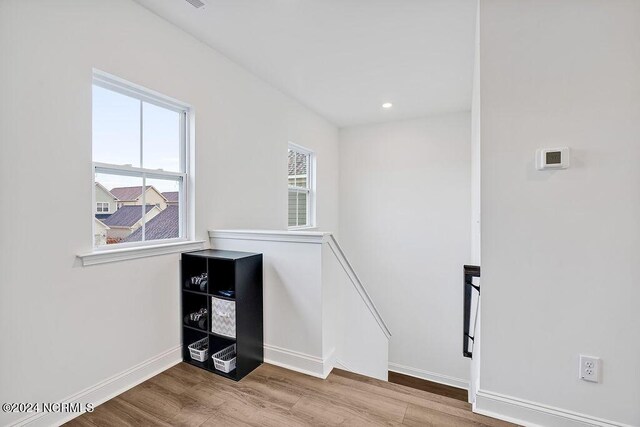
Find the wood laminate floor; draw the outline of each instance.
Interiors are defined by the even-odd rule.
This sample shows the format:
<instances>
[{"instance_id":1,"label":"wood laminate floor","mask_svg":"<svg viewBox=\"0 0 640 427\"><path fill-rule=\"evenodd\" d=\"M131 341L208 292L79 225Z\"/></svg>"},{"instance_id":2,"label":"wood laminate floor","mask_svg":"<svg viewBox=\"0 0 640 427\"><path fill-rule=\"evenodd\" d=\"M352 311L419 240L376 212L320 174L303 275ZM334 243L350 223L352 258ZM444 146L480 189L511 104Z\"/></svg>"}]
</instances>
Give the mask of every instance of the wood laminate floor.
<instances>
[{"instance_id":1,"label":"wood laminate floor","mask_svg":"<svg viewBox=\"0 0 640 427\"><path fill-rule=\"evenodd\" d=\"M398 384L432 393L448 397L466 402L468 402L468 394L467 390L453 387L425 380L392 371L388 371L388 381L392 383Z\"/></svg>"},{"instance_id":2,"label":"wood laminate floor","mask_svg":"<svg viewBox=\"0 0 640 427\"><path fill-rule=\"evenodd\" d=\"M69 427L84 426L141 426L145 425L172 426L318 426L322 425L375 426L381 425L408 426L513 426L508 423L472 413L468 403L451 398L335 369L325 381L265 363L238 383L185 363L181 363L97 407L94 412L85 414L67 423Z\"/></svg>"}]
</instances>

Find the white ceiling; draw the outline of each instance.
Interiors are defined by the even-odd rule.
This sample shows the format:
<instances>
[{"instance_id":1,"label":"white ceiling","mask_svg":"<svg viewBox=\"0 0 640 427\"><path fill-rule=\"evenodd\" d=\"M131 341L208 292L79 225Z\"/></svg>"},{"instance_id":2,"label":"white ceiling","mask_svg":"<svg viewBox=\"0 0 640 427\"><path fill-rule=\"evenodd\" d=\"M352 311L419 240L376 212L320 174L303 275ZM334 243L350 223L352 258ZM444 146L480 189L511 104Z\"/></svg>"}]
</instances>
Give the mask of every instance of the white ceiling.
<instances>
[{"instance_id":1,"label":"white ceiling","mask_svg":"<svg viewBox=\"0 0 640 427\"><path fill-rule=\"evenodd\" d=\"M140 4L183 29L302 103L340 127L423 116L429 114L470 109L475 31L476 0L204 0L206 6L197 10L185 0L135 0ZM392 102L394 107L386 111L380 107L383 102Z\"/></svg>"}]
</instances>

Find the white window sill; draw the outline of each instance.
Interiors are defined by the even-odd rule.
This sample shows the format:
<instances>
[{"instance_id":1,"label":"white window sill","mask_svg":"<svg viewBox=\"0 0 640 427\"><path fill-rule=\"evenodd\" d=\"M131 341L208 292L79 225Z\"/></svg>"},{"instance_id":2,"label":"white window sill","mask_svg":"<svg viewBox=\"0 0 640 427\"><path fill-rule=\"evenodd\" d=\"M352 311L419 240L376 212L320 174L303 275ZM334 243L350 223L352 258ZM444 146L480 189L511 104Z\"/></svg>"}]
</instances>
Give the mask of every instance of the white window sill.
<instances>
[{"instance_id":1,"label":"white window sill","mask_svg":"<svg viewBox=\"0 0 640 427\"><path fill-rule=\"evenodd\" d=\"M315 226L296 226L294 227L288 227L288 231L310 231L315 230L319 227Z\"/></svg>"},{"instance_id":2,"label":"white window sill","mask_svg":"<svg viewBox=\"0 0 640 427\"><path fill-rule=\"evenodd\" d=\"M204 249L205 241L200 240L198 241L185 241L146 246L108 250L98 250L90 253L76 255L82 262L82 266L87 266L134 259L162 255Z\"/></svg>"}]
</instances>

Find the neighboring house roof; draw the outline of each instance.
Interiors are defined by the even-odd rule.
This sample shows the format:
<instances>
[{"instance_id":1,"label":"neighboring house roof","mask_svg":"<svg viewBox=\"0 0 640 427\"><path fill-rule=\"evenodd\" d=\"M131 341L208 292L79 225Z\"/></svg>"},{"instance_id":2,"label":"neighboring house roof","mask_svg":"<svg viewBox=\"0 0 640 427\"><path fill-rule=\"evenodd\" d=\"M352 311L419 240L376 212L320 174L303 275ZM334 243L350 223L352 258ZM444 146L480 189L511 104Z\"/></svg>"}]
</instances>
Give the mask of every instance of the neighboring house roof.
<instances>
[{"instance_id":1,"label":"neighboring house roof","mask_svg":"<svg viewBox=\"0 0 640 427\"><path fill-rule=\"evenodd\" d=\"M98 182L94 183L106 193L112 197L117 201L118 199L113 193L108 190L108 189Z\"/></svg>"},{"instance_id":2,"label":"neighboring house roof","mask_svg":"<svg viewBox=\"0 0 640 427\"><path fill-rule=\"evenodd\" d=\"M106 230L111 229L99 219L98 218L94 218L94 220L96 224L98 227L102 227Z\"/></svg>"},{"instance_id":3,"label":"neighboring house roof","mask_svg":"<svg viewBox=\"0 0 640 427\"><path fill-rule=\"evenodd\" d=\"M94 215L97 220L105 221L104 220L113 214L111 213L98 213Z\"/></svg>"},{"instance_id":4,"label":"neighboring house roof","mask_svg":"<svg viewBox=\"0 0 640 427\"><path fill-rule=\"evenodd\" d=\"M135 186L133 187L117 187L112 189L111 192L112 194L122 201L130 201L135 200L142 195L143 187L141 186ZM150 188L152 186L147 186L146 189Z\"/></svg>"},{"instance_id":5,"label":"neighboring house roof","mask_svg":"<svg viewBox=\"0 0 640 427\"><path fill-rule=\"evenodd\" d=\"M120 201L135 201L141 196L143 192L143 187L146 191L152 189L158 193L162 197L166 199L166 197L159 192L152 186L148 186L144 187L140 186L134 186L132 187L118 187L111 189L111 193Z\"/></svg>"},{"instance_id":6,"label":"neighboring house roof","mask_svg":"<svg viewBox=\"0 0 640 427\"><path fill-rule=\"evenodd\" d=\"M179 202L179 192L175 191L177 192L166 192L160 193L170 202Z\"/></svg>"},{"instance_id":7,"label":"neighboring house roof","mask_svg":"<svg viewBox=\"0 0 640 427\"><path fill-rule=\"evenodd\" d=\"M145 240L154 240L174 238L179 237L179 206L169 205L168 207L145 224ZM130 235L123 242L140 241L142 237L142 228L139 228Z\"/></svg>"},{"instance_id":8,"label":"neighboring house roof","mask_svg":"<svg viewBox=\"0 0 640 427\"><path fill-rule=\"evenodd\" d=\"M130 206L123 206L107 218L103 219L102 222L109 227L131 227L142 218L142 206L138 205L134 205ZM148 213L152 209L157 207L154 205L146 205L145 213Z\"/></svg>"}]
</instances>

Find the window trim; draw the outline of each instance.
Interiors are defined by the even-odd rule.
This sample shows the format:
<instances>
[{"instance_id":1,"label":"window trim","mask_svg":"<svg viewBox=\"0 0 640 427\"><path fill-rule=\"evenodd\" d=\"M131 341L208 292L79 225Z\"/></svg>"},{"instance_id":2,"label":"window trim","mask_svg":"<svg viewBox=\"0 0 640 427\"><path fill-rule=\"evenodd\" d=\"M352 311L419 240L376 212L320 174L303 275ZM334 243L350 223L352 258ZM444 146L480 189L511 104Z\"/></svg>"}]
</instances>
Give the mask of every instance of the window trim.
<instances>
[{"instance_id":1,"label":"window trim","mask_svg":"<svg viewBox=\"0 0 640 427\"><path fill-rule=\"evenodd\" d=\"M101 250L77 255L83 266L87 266L147 257L205 249L205 241L201 240L186 240L175 242L160 241L163 243L144 246L138 246L125 248Z\"/></svg>"},{"instance_id":2,"label":"window trim","mask_svg":"<svg viewBox=\"0 0 640 427\"><path fill-rule=\"evenodd\" d=\"M94 69L92 84L139 100L148 103L180 113L180 138L179 157L180 172L155 170L125 165L118 165L96 162L92 163L93 206L96 207L96 173L109 173L119 175L141 177L143 189L146 185L146 179L175 179L179 181L179 197L178 202L180 209L179 237L168 239L146 240L97 246L95 244L95 222L92 217L92 252L84 255L78 255L83 261L83 265L92 265L85 262L85 258L90 259L91 254L117 254L117 256L109 256L103 257L107 262L133 258L139 258L145 256L140 254L140 250L161 254L169 252L155 250L151 252L152 247L172 247L196 242L198 247L203 247L203 241L195 241L194 224L194 218L191 212L193 204L191 198L194 188L192 157L192 141L191 134L194 127L192 106L99 70ZM142 204L145 204L145 190L142 194ZM142 130L142 114L140 117ZM143 222L143 237L145 225Z\"/></svg>"},{"instance_id":3,"label":"window trim","mask_svg":"<svg viewBox=\"0 0 640 427\"><path fill-rule=\"evenodd\" d=\"M178 112L191 109L190 105L183 102L142 86L135 84L123 79L93 68L93 84L112 91L150 103L163 108L169 109L173 111Z\"/></svg>"},{"instance_id":4,"label":"window trim","mask_svg":"<svg viewBox=\"0 0 640 427\"><path fill-rule=\"evenodd\" d=\"M288 213L287 216L287 230L299 230L312 229L317 227L316 220L316 155L314 151L310 149L289 141L288 143L287 154L289 149L302 154L309 156L309 161L307 175L307 187L289 186L287 177L287 199L288 201L288 196L291 191L307 193L307 216L308 220L306 225L288 226Z\"/></svg>"}]
</instances>

